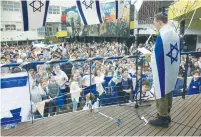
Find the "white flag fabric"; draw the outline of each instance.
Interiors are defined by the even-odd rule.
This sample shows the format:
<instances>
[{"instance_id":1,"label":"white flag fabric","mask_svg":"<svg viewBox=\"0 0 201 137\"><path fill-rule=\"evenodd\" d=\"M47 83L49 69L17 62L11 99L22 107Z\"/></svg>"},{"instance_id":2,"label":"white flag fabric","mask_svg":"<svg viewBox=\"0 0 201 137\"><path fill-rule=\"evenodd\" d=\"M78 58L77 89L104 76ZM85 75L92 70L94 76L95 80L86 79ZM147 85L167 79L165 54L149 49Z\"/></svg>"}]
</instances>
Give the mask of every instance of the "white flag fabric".
<instances>
[{"instance_id":1,"label":"white flag fabric","mask_svg":"<svg viewBox=\"0 0 201 137\"><path fill-rule=\"evenodd\" d=\"M124 11L124 0L116 0L116 19L118 19L122 18Z\"/></svg>"},{"instance_id":2,"label":"white flag fabric","mask_svg":"<svg viewBox=\"0 0 201 137\"><path fill-rule=\"evenodd\" d=\"M49 0L45 1L46 0L22 0L21 3L22 7L23 23L24 31L35 30L44 26L45 26L46 22L47 15L48 11L49 4Z\"/></svg>"},{"instance_id":3,"label":"white flag fabric","mask_svg":"<svg viewBox=\"0 0 201 137\"><path fill-rule=\"evenodd\" d=\"M76 0L76 4L79 14L84 25L88 25L99 24L103 23L103 21L101 13L101 9L99 0Z\"/></svg>"},{"instance_id":4,"label":"white flag fabric","mask_svg":"<svg viewBox=\"0 0 201 137\"><path fill-rule=\"evenodd\" d=\"M143 0L136 0L134 6L135 4L135 8L138 12L139 11L143 3Z\"/></svg>"},{"instance_id":5,"label":"white flag fabric","mask_svg":"<svg viewBox=\"0 0 201 137\"><path fill-rule=\"evenodd\" d=\"M155 91L156 99L158 99L162 98L167 94L171 92L175 87L179 70L180 60L180 42L179 37L175 31L171 26L167 25L165 25L160 31L159 35L158 35L156 40L154 50L151 59L151 64L153 76L153 82Z\"/></svg>"},{"instance_id":6,"label":"white flag fabric","mask_svg":"<svg viewBox=\"0 0 201 137\"><path fill-rule=\"evenodd\" d=\"M41 115L42 117L44 114L45 101L43 101L38 103L37 102L36 107L38 111Z\"/></svg>"},{"instance_id":7,"label":"white flag fabric","mask_svg":"<svg viewBox=\"0 0 201 137\"><path fill-rule=\"evenodd\" d=\"M21 122L26 121L30 111L30 105L31 107L30 100L30 94L29 89L28 76L26 72L21 72L23 73L19 73L11 74L6 76L2 76L1 79L1 120L5 122L3 123L15 123L15 121Z\"/></svg>"}]
</instances>

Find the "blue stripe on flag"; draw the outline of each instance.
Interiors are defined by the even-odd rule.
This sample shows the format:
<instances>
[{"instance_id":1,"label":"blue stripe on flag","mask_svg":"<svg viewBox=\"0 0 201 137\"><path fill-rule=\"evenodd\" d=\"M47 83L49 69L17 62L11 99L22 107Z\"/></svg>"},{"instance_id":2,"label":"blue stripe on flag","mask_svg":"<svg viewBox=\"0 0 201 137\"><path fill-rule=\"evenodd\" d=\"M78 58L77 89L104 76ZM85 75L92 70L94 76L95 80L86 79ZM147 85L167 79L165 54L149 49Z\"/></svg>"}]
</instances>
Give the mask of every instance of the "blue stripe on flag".
<instances>
[{"instance_id":1,"label":"blue stripe on flag","mask_svg":"<svg viewBox=\"0 0 201 137\"><path fill-rule=\"evenodd\" d=\"M118 19L118 0L116 0L116 19Z\"/></svg>"},{"instance_id":2,"label":"blue stripe on flag","mask_svg":"<svg viewBox=\"0 0 201 137\"><path fill-rule=\"evenodd\" d=\"M45 12L43 22L43 26L47 25L46 24L46 21L47 15L49 4L49 0L47 0L46 3L45 8Z\"/></svg>"},{"instance_id":3,"label":"blue stripe on flag","mask_svg":"<svg viewBox=\"0 0 201 137\"><path fill-rule=\"evenodd\" d=\"M24 31L28 31L29 29L28 15L27 2L26 0L22 0L21 2L22 6L23 20L24 27Z\"/></svg>"},{"instance_id":4,"label":"blue stripe on flag","mask_svg":"<svg viewBox=\"0 0 201 137\"><path fill-rule=\"evenodd\" d=\"M84 14L82 8L80 1L81 0L76 0L77 5L79 12L84 24L87 25L87 22Z\"/></svg>"},{"instance_id":5,"label":"blue stripe on flag","mask_svg":"<svg viewBox=\"0 0 201 137\"><path fill-rule=\"evenodd\" d=\"M155 51L156 61L158 73L160 85L161 95L161 97L164 97L165 95L165 67L164 56L164 52L162 39L160 35L158 35L156 40Z\"/></svg>"},{"instance_id":6,"label":"blue stripe on flag","mask_svg":"<svg viewBox=\"0 0 201 137\"><path fill-rule=\"evenodd\" d=\"M23 76L25 77L20 77L6 78L1 79L1 89L7 88L22 87L27 85L27 82L28 76Z\"/></svg>"},{"instance_id":7,"label":"blue stripe on flag","mask_svg":"<svg viewBox=\"0 0 201 137\"><path fill-rule=\"evenodd\" d=\"M10 124L17 123L21 122L21 118L20 114L21 112L21 108L17 108L17 109L10 110L11 113L13 117L5 117L1 119L1 125L5 125Z\"/></svg>"},{"instance_id":8,"label":"blue stripe on flag","mask_svg":"<svg viewBox=\"0 0 201 137\"><path fill-rule=\"evenodd\" d=\"M101 15L100 8L99 0L96 0L96 5L97 13L99 20L100 23L103 23Z\"/></svg>"}]
</instances>

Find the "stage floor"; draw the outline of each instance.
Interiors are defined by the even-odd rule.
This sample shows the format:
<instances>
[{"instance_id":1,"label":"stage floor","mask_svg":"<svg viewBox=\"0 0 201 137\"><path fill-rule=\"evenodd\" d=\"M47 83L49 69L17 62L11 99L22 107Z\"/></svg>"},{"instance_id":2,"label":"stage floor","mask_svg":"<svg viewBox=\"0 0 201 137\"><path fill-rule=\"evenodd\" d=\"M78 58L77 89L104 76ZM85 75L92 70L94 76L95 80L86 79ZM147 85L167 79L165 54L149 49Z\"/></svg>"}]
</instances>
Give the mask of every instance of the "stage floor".
<instances>
[{"instance_id":1,"label":"stage floor","mask_svg":"<svg viewBox=\"0 0 201 137\"><path fill-rule=\"evenodd\" d=\"M171 113L172 121L169 128L156 128L149 125L148 123L146 126L144 121L139 119L138 114L145 117L147 120L151 119L156 115L155 104L154 102L149 102L153 105L150 107L144 107L137 110L133 107L125 106L113 106L101 108L100 107L99 111L114 118L122 120L120 127L110 119L103 116L99 114L94 112L84 111L77 112L64 114L48 118L36 120L33 124L30 122L26 123L22 123L14 129L1 129L2 136L89 136L151 136L185 136L201 136L201 95L194 95L188 97L184 100L180 97L175 98L173 102L173 107Z\"/></svg>"}]
</instances>

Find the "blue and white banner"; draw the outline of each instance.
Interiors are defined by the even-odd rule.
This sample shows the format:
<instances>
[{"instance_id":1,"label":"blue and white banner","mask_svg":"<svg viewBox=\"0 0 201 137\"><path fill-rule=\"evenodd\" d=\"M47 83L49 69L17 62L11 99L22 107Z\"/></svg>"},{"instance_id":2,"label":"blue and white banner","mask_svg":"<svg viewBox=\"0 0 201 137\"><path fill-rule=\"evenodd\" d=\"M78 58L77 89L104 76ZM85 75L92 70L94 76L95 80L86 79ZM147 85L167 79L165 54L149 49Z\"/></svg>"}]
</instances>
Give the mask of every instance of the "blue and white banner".
<instances>
[{"instance_id":1,"label":"blue and white banner","mask_svg":"<svg viewBox=\"0 0 201 137\"><path fill-rule=\"evenodd\" d=\"M122 18L124 11L124 0L116 0L116 19L118 19Z\"/></svg>"},{"instance_id":2,"label":"blue and white banner","mask_svg":"<svg viewBox=\"0 0 201 137\"><path fill-rule=\"evenodd\" d=\"M23 0L21 1L22 9L23 19L23 23L24 31L35 30L42 27L46 25L46 21L48 10L49 4L49 0L45 1L45 0Z\"/></svg>"},{"instance_id":3,"label":"blue and white banner","mask_svg":"<svg viewBox=\"0 0 201 137\"><path fill-rule=\"evenodd\" d=\"M6 76L2 76L1 79L1 125L3 125L13 123L23 122L28 120L28 117L30 113L30 105L31 107L30 100L30 95L28 83L28 77L27 73L22 72L24 73L19 73L13 74Z\"/></svg>"},{"instance_id":4,"label":"blue and white banner","mask_svg":"<svg viewBox=\"0 0 201 137\"><path fill-rule=\"evenodd\" d=\"M88 25L99 24L103 23L103 21L101 13L101 8L99 0L76 0L76 4L79 14L84 25Z\"/></svg>"},{"instance_id":5,"label":"blue and white banner","mask_svg":"<svg viewBox=\"0 0 201 137\"><path fill-rule=\"evenodd\" d=\"M137 12L139 11L143 3L143 0L131 0L131 4L134 4L135 8Z\"/></svg>"},{"instance_id":6,"label":"blue and white banner","mask_svg":"<svg viewBox=\"0 0 201 137\"><path fill-rule=\"evenodd\" d=\"M153 83L155 91L156 97L156 99L159 99L163 97L167 94L174 90L176 83L179 70L180 60L180 42L179 37L175 31L171 26L167 25L160 30L160 31L159 35L158 35L156 40L154 50L151 59L151 64L153 75Z\"/></svg>"}]
</instances>

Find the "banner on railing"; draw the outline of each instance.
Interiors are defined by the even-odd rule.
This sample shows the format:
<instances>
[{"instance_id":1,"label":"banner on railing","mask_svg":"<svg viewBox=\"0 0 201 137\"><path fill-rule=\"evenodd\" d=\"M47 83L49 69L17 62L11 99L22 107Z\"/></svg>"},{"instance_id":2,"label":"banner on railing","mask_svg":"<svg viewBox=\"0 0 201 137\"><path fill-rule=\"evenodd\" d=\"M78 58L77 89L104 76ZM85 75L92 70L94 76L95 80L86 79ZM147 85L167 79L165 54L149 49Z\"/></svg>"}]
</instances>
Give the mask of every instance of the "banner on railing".
<instances>
[{"instance_id":1,"label":"banner on railing","mask_svg":"<svg viewBox=\"0 0 201 137\"><path fill-rule=\"evenodd\" d=\"M1 79L1 125L9 124L12 123L16 123L26 121L29 115L30 109L30 97L29 88L28 77L27 73L14 73L16 74L11 74L6 76L2 76Z\"/></svg>"}]
</instances>

